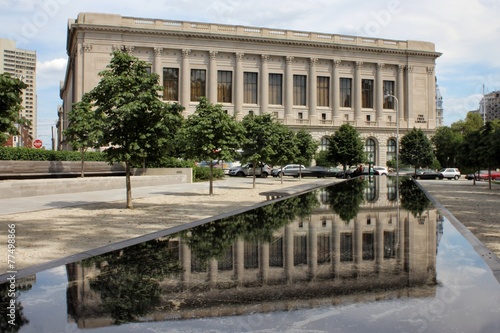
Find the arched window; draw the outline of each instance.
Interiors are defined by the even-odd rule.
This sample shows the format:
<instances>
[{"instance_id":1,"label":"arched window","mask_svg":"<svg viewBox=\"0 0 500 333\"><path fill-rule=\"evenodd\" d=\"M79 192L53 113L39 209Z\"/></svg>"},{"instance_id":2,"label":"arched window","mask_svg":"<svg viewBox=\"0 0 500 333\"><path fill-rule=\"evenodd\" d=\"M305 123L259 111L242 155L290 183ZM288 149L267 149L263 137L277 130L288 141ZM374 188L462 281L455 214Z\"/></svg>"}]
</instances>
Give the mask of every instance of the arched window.
<instances>
[{"instance_id":1,"label":"arched window","mask_svg":"<svg viewBox=\"0 0 500 333\"><path fill-rule=\"evenodd\" d=\"M320 147L320 151L324 151L328 150L329 142L328 137L322 137L321 139L319 149Z\"/></svg>"},{"instance_id":2,"label":"arched window","mask_svg":"<svg viewBox=\"0 0 500 333\"><path fill-rule=\"evenodd\" d=\"M387 143L387 161L391 161L396 159L396 140L394 139L389 139Z\"/></svg>"},{"instance_id":3,"label":"arched window","mask_svg":"<svg viewBox=\"0 0 500 333\"><path fill-rule=\"evenodd\" d=\"M376 152L375 141L372 139L367 139L365 145L365 151L367 158L367 162L372 162L370 163L375 164L375 162L377 159Z\"/></svg>"}]
</instances>

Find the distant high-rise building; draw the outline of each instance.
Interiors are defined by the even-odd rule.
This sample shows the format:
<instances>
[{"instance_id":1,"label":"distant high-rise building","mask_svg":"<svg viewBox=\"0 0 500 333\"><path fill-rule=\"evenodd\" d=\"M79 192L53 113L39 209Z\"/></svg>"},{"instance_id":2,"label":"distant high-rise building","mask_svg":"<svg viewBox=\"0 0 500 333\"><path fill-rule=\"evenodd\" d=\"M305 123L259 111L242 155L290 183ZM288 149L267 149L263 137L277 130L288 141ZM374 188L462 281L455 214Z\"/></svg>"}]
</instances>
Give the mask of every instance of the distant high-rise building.
<instances>
[{"instance_id":1,"label":"distant high-rise building","mask_svg":"<svg viewBox=\"0 0 500 333\"><path fill-rule=\"evenodd\" d=\"M7 73L14 77L21 79L27 86L22 95L22 104L23 108L20 115L32 122L26 132L17 137L13 137L10 141L12 146L27 146L31 147L31 138L35 139L37 135L36 129L37 119L36 75L36 51L20 49L16 48L16 42L12 40L0 38L0 74Z\"/></svg>"},{"instance_id":2,"label":"distant high-rise building","mask_svg":"<svg viewBox=\"0 0 500 333\"><path fill-rule=\"evenodd\" d=\"M443 103L442 96L440 92L437 82L436 83L436 127L443 126L443 111L444 111L443 107Z\"/></svg>"},{"instance_id":3,"label":"distant high-rise building","mask_svg":"<svg viewBox=\"0 0 500 333\"><path fill-rule=\"evenodd\" d=\"M495 119L500 119L500 91L494 91L484 95L480 102L479 111L480 115L482 116L485 121L491 121Z\"/></svg>"}]
</instances>

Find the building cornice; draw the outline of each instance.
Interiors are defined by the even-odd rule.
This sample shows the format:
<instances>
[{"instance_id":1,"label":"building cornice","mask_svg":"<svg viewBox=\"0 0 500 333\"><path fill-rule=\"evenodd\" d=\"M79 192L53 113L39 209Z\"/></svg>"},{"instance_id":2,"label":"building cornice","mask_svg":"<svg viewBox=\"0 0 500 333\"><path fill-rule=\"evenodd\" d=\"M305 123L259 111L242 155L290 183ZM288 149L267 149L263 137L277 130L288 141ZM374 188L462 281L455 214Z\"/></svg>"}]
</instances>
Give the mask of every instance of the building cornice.
<instances>
[{"instance_id":1,"label":"building cornice","mask_svg":"<svg viewBox=\"0 0 500 333\"><path fill-rule=\"evenodd\" d=\"M111 16L115 20L99 22L100 14L80 14L78 19L70 24L71 35L79 30L84 31L109 32L117 33L164 36L169 36L179 38L223 40L246 43L250 42L264 44L270 44L303 47L328 48L340 51L359 52L372 52L399 55L437 58L442 54L434 51L434 44L427 42L392 40L340 35L263 28L178 21L157 20L123 17L116 15ZM93 19L88 19L89 15Z\"/></svg>"}]
</instances>

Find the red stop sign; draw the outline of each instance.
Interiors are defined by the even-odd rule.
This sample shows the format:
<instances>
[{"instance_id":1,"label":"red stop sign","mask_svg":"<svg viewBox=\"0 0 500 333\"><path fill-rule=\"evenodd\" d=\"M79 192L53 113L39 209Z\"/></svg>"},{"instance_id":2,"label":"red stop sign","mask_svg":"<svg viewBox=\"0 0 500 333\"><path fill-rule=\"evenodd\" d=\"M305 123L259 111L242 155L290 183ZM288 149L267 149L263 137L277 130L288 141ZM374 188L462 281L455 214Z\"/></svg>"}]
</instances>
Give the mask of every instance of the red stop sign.
<instances>
[{"instance_id":1,"label":"red stop sign","mask_svg":"<svg viewBox=\"0 0 500 333\"><path fill-rule=\"evenodd\" d=\"M40 139L36 139L35 141L34 139L33 146L38 149L39 148L41 148L43 144L41 140Z\"/></svg>"}]
</instances>

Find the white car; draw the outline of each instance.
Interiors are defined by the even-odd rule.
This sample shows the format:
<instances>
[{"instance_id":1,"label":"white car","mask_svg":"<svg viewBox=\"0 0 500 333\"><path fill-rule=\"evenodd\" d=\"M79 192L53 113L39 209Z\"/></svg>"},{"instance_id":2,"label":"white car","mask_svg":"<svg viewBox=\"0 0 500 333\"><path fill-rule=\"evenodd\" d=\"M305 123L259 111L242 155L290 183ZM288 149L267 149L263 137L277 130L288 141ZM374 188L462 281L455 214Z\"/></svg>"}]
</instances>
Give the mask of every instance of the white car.
<instances>
[{"instance_id":1,"label":"white car","mask_svg":"<svg viewBox=\"0 0 500 333\"><path fill-rule=\"evenodd\" d=\"M271 171L271 175L274 177L279 177L281 176L281 172L283 172L283 176L294 176L298 174L300 169L304 170L305 166L304 165L294 164L289 164L287 165L286 165L282 168L276 168Z\"/></svg>"},{"instance_id":2,"label":"white car","mask_svg":"<svg viewBox=\"0 0 500 333\"><path fill-rule=\"evenodd\" d=\"M378 166L373 166L374 173L375 175L379 175L383 176L383 175L387 176L388 174L389 173L387 168L386 167Z\"/></svg>"},{"instance_id":3,"label":"white car","mask_svg":"<svg viewBox=\"0 0 500 333\"><path fill-rule=\"evenodd\" d=\"M443 175L443 178L446 178L450 180L453 179L457 180L460 178L461 174L458 168L444 168L440 170L439 169L439 173Z\"/></svg>"}]
</instances>

